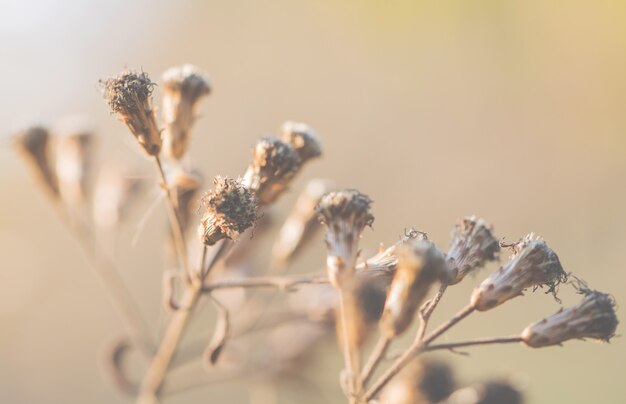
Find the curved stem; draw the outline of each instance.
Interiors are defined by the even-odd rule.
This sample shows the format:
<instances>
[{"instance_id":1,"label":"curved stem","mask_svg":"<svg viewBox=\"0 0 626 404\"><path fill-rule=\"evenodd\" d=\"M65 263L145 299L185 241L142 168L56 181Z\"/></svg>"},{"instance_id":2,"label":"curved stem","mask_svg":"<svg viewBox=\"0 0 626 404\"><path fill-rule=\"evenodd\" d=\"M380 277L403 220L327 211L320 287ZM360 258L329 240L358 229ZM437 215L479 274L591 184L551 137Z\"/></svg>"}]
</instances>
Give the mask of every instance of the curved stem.
<instances>
[{"instance_id":1,"label":"curved stem","mask_svg":"<svg viewBox=\"0 0 626 404\"><path fill-rule=\"evenodd\" d=\"M217 282L205 285L202 289L203 292L209 292L218 289L243 288L257 288L266 287L289 291L298 285L307 284L328 284L329 280L326 276L314 275L301 275L303 276L282 277L278 276L274 277L257 277L225 280L221 280Z\"/></svg>"},{"instance_id":2,"label":"curved stem","mask_svg":"<svg viewBox=\"0 0 626 404\"><path fill-rule=\"evenodd\" d=\"M379 339L362 371L361 376L361 382L364 387L369 380L373 373L376 367L384 357L385 354L392 340L383 335Z\"/></svg>"},{"instance_id":3,"label":"curved stem","mask_svg":"<svg viewBox=\"0 0 626 404\"><path fill-rule=\"evenodd\" d=\"M435 309L439 303L444 294L446 290L448 285L442 283L436 295L430 300L426 303L426 307L423 308L423 310L420 310L420 318L421 322L417 333L417 337L419 341L423 340L428 324L430 318Z\"/></svg>"},{"instance_id":4,"label":"curved stem","mask_svg":"<svg viewBox=\"0 0 626 404\"><path fill-rule=\"evenodd\" d=\"M456 342L452 343L436 344L430 345L422 351L430 351L446 349L454 349L464 347L486 345L498 344L515 343L519 343L523 341L521 337L517 336L510 337L505 337L489 338L472 340Z\"/></svg>"}]
</instances>

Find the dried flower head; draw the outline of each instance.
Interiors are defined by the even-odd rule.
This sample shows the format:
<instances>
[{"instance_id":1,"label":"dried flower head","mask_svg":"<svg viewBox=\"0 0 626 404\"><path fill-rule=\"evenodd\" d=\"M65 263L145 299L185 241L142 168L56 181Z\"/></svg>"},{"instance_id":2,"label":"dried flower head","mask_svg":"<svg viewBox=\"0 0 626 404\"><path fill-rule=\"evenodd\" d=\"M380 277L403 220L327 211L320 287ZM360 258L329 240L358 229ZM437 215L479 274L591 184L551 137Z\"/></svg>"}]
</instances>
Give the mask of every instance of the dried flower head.
<instances>
[{"instance_id":1,"label":"dried flower head","mask_svg":"<svg viewBox=\"0 0 626 404\"><path fill-rule=\"evenodd\" d=\"M32 168L32 171L50 195L56 199L59 195L58 182L50 160L50 135L48 129L41 126L31 126L21 131L15 135L14 139L16 147L22 156Z\"/></svg>"},{"instance_id":2,"label":"dried flower head","mask_svg":"<svg viewBox=\"0 0 626 404\"><path fill-rule=\"evenodd\" d=\"M275 265L283 266L294 256L319 228L319 223L315 209L321 197L330 191L334 187L329 180L313 179L307 185L304 190L299 196L295 205L292 211L281 228L277 239L272 248L272 257Z\"/></svg>"},{"instance_id":3,"label":"dried flower head","mask_svg":"<svg viewBox=\"0 0 626 404\"><path fill-rule=\"evenodd\" d=\"M526 327L522 333L521 337L525 344L535 348L556 345L568 340L590 338L608 341L614 336L618 323L615 311L615 302L611 295L589 289L582 285L579 289L579 293L583 295L583 299L578 305L567 308L562 308L556 313Z\"/></svg>"},{"instance_id":4,"label":"dried flower head","mask_svg":"<svg viewBox=\"0 0 626 404\"><path fill-rule=\"evenodd\" d=\"M477 219L475 215L463 219L461 223L457 224L453 230L451 246L446 258L450 274L449 284L455 284L460 282L467 274L484 266L487 261L493 261L497 259L500 248L498 240L492 235L491 228L483 219Z\"/></svg>"},{"instance_id":5,"label":"dried flower head","mask_svg":"<svg viewBox=\"0 0 626 404\"><path fill-rule=\"evenodd\" d=\"M163 88L163 115L165 126L163 134L163 152L170 159L179 160L183 157L188 147L191 129L196 119L197 104L200 99L210 93L211 87L205 73L193 65L188 64L178 67L173 67L165 71L162 76Z\"/></svg>"},{"instance_id":6,"label":"dried flower head","mask_svg":"<svg viewBox=\"0 0 626 404\"><path fill-rule=\"evenodd\" d=\"M531 233L513 246L513 254L509 261L502 266L499 270L493 273L474 290L470 301L476 310L483 311L493 308L512 298L521 295L524 290L528 288L535 289L544 285L548 287L547 293L553 293L556 297L556 291L559 284L567 281L567 275L564 271L555 252L542 240Z\"/></svg>"},{"instance_id":7,"label":"dried flower head","mask_svg":"<svg viewBox=\"0 0 626 404\"><path fill-rule=\"evenodd\" d=\"M112 161L101 169L99 173L94 192L93 201L93 212L94 222L99 226L106 228L113 228L124 222L128 216L133 206L138 200L144 185L131 168L116 161Z\"/></svg>"},{"instance_id":8,"label":"dried flower head","mask_svg":"<svg viewBox=\"0 0 626 404\"><path fill-rule=\"evenodd\" d=\"M391 382L382 392L381 401L385 403L408 404L416 404L439 403L447 397L454 391L456 384L452 368L444 362L435 360L416 360L406 368L395 378Z\"/></svg>"},{"instance_id":9,"label":"dried flower head","mask_svg":"<svg viewBox=\"0 0 626 404\"><path fill-rule=\"evenodd\" d=\"M207 245L213 245L218 241L225 238L234 239L246 230L255 224L258 216L256 199L253 193L238 180L220 177L216 177L214 181L214 189L206 194L202 199L205 210L199 229L199 235L202 242Z\"/></svg>"},{"instance_id":10,"label":"dried flower head","mask_svg":"<svg viewBox=\"0 0 626 404\"><path fill-rule=\"evenodd\" d=\"M252 151L252 159L244 176L243 184L255 193L261 205L274 202L282 192L286 190L289 183L301 167L302 161L292 146L277 139L270 137L264 137L259 140Z\"/></svg>"},{"instance_id":11,"label":"dried flower head","mask_svg":"<svg viewBox=\"0 0 626 404\"><path fill-rule=\"evenodd\" d=\"M112 112L117 113L121 121L125 123L147 154L152 156L159 155L162 143L160 133L156 123L151 98L154 84L145 72L138 73L131 71L125 71L116 77L100 81L104 91L104 97L107 101Z\"/></svg>"},{"instance_id":12,"label":"dried flower head","mask_svg":"<svg viewBox=\"0 0 626 404\"><path fill-rule=\"evenodd\" d=\"M56 172L61 196L65 203L73 207L79 207L87 202L90 195L92 176L92 168L94 155L95 137L91 124L78 118L69 118L60 125L56 141Z\"/></svg>"},{"instance_id":13,"label":"dried flower head","mask_svg":"<svg viewBox=\"0 0 626 404\"><path fill-rule=\"evenodd\" d=\"M327 227L326 242L328 250L327 259L327 268L329 277L333 285L338 286L342 280L342 276L351 277L355 267L358 251L358 242L364 228L372 224L374 218L370 211L370 206L372 202L369 197L355 190L344 190L326 194L320 200L316 208L320 222Z\"/></svg>"},{"instance_id":14,"label":"dried flower head","mask_svg":"<svg viewBox=\"0 0 626 404\"><path fill-rule=\"evenodd\" d=\"M319 157L322 153L321 144L317 135L312 128L305 124L291 121L287 121L282 125L279 137L282 141L291 145L296 150L303 163L313 158Z\"/></svg>"},{"instance_id":15,"label":"dried flower head","mask_svg":"<svg viewBox=\"0 0 626 404\"><path fill-rule=\"evenodd\" d=\"M460 389L451 394L449 398L442 403L446 404L520 404L524 401L522 393L510 383L506 381L494 380Z\"/></svg>"},{"instance_id":16,"label":"dried flower head","mask_svg":"<svg viewBox=\"0 0 626 404\"><path fill-rule=\"evenodd\" d=\"M428 293L432 284L441 279L447 275L444 255L428 240L418 240L399 248L397 252L397 268L389 289L381 321L381 327L384 334L391 339L403 333L411 324L417 310Z\"/></svg>"}]
</instances>

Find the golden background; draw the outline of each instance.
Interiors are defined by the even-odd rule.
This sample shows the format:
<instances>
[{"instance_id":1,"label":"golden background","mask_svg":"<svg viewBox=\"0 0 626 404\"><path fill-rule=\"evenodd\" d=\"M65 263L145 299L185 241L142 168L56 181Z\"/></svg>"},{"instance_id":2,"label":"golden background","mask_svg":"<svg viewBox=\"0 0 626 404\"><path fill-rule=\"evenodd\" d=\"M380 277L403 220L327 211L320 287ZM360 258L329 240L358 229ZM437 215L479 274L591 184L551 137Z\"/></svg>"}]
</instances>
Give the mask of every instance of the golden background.
<instances>
[{"instance_id":1,"label":"golden background","mask_svg":"<svg viewBox=\"0 0 626 404\"><path fill-rule=\"evenodd\" d=\"M33 120L51 123L68 114L89 114L97 122L101 160L116 158L134 159L152 177L150 163L142 160L126 129L109 115L96 83L126 67L143 69L156 80L166 67L189 62L208 70L215 91L202 105L190 156L206 175L243 175L255 138L275 132L285 119L308 122L321 135L324 158L309 165L280 206L285 214L308 177L326 177L369 194L374 199L375 229L364 232L363 250L374 251L379 242L392 243L407 226L425 230L439 246L446 247L451 227L463 215L478 214L494 224L496 235L512 242L531 230L544 237L559 255L565 268L586 279L593 288L612 293L619 303L626 303L626 214L626 3L611 1L488 1L464 2L380 1L266 1L262 2L122 1L5 1L0 12L0 132L5 146L13 129ZM88 262L8 145L0 149L1 212L0 219L0 403L125 403L101 373L103 347L122 327L89 270ZM626 401L626 346L619 336L610 344L567 342L564 348L530 349L515 345L472 349L470 358L445 353L466 383L494 375L507 375L525 388L528 403L618 403ZM156 326L163 264L158 234L165 226L161 206L134 247L129 245L137 223L151 201L150 197L115 243L116 259L147 317ZM559 307L551 297L539 293L516 299L496 310L474 315L447 334L447 339L514 334ZM246 391L232 382L222 389L207 389L173 397L170 402L247 401ZM323 359L310 372L317 378L328 401L341 402L336 380L340 361ZM440 321L466 303L473 284L486 276L487 271L449 291L434 321ZM317 249L298 261L312 270L324 265L321 238ZM305 400L293 391L284 393L283 402ZM332 343L319 355L338 356ZM577 298L565 292L564 304L573 304Z\"/></svg>"}]
</instances>

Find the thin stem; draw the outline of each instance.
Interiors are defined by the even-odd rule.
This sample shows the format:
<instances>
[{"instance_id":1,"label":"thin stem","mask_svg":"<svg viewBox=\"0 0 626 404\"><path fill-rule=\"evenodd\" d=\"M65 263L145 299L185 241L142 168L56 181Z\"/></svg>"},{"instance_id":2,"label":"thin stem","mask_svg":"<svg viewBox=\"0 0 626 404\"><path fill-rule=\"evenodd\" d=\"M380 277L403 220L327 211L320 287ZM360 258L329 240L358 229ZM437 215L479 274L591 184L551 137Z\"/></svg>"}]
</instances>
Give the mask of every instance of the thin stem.
<instances>
[{"instance_id":1,"label":"thin stem","mask_svg":"<svg viewBox=\"0 0 626 404\"><path fill-rule=\"evenodd\" d=\"M430 351L446 349L454 349L463 347L485 345L499 344L514 343L518 343L522 342L522 338L518 336L514 336L510 337L501 337L493 338L477 339L473 340L463 341L452 343L436 344L430 345L422 351Z\"/></svg>"},{"instance_id":2,"label":"thin stem","mask_svg":"<svg viewBox=\"0 0 626 404\"><path fill-rule=\"evenodd\" d=\"M366 386L370 378L373 374L375 369L380 362L384 357L387 350L392 340L386 337L387 336L382 335L379 339L362 371L361 376L361 385Z\"/></svg>"},{"instance_id":3,"label":"thin stem","mask_svg":"<svg viewBox=\"0 0 626 404\"><path fill-rule=\"evenodd\" d=\"M165 203L169 219L171 229L179 265L186 275L188 280L192 278L191 270L188 263L187 256L187 249L181 222L176 210L176 201L173 194L168 185L161 161L158 155L154 157L156 169L161 183L161 187L166 193L167 198Z\"/></svg>"},{"instance_id":4,"label":"thin stem","mask_svg":"<svg viewBox=\"0 0 626 404\"><path fill-rule=\"evenodd\" d=\"M206 285L202 289L203 292L209 292L218 289L243 288L253 288L268 287L288 291L292 290L295 286L305 284L328 284L329 280L326 276L314 275L301 275L303 276L285 277L258 277L237 279L223 280Z\"/></svg>"},{"instance_id":5,"label":"thin stem","mask_svg":"<svg viewBox=\"0 0 626 404\"><path fill-rule=\"evenodd\" d=\"M428 344L444 333L453 326L473 312L476 309L470 304L461 310L446 322L438 327L426 337L421 340L417 336L412 344L387 370L366 393L366 400L368 401L374 398L387 383L417 355L427 349Z\"/></svg>"},{"instance_id":6,"label":"thin stem","mask_svg":"<svg viewBox=\"0 0 626 404\"><path fill-rule=\"evenodd\" d=\"M343 353L346 370L348 386L348 390L350 403L357 403L357 398L361 393L359 374L360 362L358 347L356 345L356 335L352 335L356 332L356 327L353 326L353 323L356 319L354 295L352 288L343 286L339 288L340 300L340 318L342 330Z\"/></svg>"},{"instance_id":7,"label":"thin stem","mask_svg":"<svg viewBox=\"0 0 626 404\"><path fill-rule=\"evenodd\" d=\"M421 322L417 333L417 337L419 341L423 340L428 324L429 319L446 291L448 284L442 283L436 295L432 299L427 302L425 307L420 312L420 318Z\"/></svg>"}]
</instances>

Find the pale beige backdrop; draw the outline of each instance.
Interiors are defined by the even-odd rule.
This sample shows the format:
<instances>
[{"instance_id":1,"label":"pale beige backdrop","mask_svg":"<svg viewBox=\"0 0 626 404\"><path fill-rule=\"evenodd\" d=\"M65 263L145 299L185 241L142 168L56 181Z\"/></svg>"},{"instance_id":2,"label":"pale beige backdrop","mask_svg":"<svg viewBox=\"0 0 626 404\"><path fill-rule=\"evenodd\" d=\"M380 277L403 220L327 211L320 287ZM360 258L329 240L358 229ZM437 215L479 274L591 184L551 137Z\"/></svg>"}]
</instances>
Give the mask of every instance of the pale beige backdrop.
<instances>
[{"instance_id":1,"label":"pale beige backdrop","mask_svg":"<svg viewBox=\"0 0 626 404\"><path fill-rule=\"evenodd\" d=\"M13 128L34 119L50 123L69 113L90 114L99 126L101 152L109 157L134 159L152 176L150 164L140 158L129 134L108 113L97 88L97 81L126 67L140 68L156 77L170 65L191 62L209 71L215 93L203 104L191 155L207 176L243 174L255 137L274 132L285 119L302 120L315 127L323 139L325 158L310 165L293 190L299 190L307 177L333 177L340 185L358 188L374 198L375 228L366 232L362 243L369 252L380 242L393 242L406 226L426 230L439 245L446 246L451 225L463 215L477 213L495 224L497 235L512 241L532 230L543 236L559 254L567 271L574 271L596 288L609 292L626 305L626 214L626 3L615 1L485 1L463 2L382 1L272 1L254 2L7 0L0 9L0 134L0 179L3 189L0 209L0 403L107 403L124 401L103 378L99 363L105 345L122 327L88 269L87 262L6 143ZM609 344L570 342L563 348L532 350L517 346L473 349L470 357L447 355L467 382L496 374L508 375L525 387L530 403L618 403L626 401L626 347L622 337ZM165 226L160 208L135 247L129 246L140 212L117 241L117 261L155 327L162 267L157 233ZM470 336L506 335L518 332L527 324L559 308L549 297L539 294L516 299L493 312L477 314L449 333L449 340ZM231 383L226 390L207 389L173 398L171 402L248 402L245 390ZM330 401L342 402L335 382L340 362L322 358L311 372ZM472 280L451 290L437 320L466 303ZM320 248L299 262L313 269L324 263L320 240ZM299 395L293 388L283 394L283 402L294 402ZM279 205L285 210L294 198L294 191ZM319 355L338 355L331 344ZM576 298L568 294L564 303L572 304Z\"/></svg>"}]
</instances>

